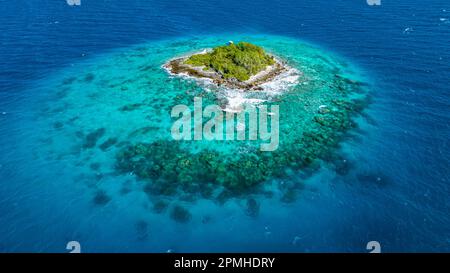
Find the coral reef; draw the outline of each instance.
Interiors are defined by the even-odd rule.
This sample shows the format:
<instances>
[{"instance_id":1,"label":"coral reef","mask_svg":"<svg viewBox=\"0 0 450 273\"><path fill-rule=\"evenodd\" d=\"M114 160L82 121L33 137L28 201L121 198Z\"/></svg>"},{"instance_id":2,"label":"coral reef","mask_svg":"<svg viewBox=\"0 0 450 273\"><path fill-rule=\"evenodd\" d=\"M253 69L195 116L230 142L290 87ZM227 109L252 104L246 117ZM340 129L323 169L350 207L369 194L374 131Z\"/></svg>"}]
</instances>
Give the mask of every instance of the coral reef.
<instances>
[{"instance_id":1,"label":"coral reef","mask_svg":"<svg viewBox=\"0 0 450 273\"><path fill-rule=\"evenodd\" d=\"M110 202L111 198L107 195L105 191L101 190L98 190L95 195L93 201L95 205L104 205Z\"/></svg>"},{"instance_id":2,"label":"coral reef","mask_svg":"<svg viewBox=\"0 0 450 273\"><path fill-rule=\"evenodd\" d=\"M138 240L143 240L147 239L149 234L148 227L148 223L143 220L138 220L135 225L137 234Z\"/></svg>"},{"instance_id":3,"label":"coral reef","mask_svg":"<svg viewBox=\"0 0 450 273\"><path fill-rule=\"evenodd\" d=\"M355 119L371 103L367 93L367 85L351 65L328 53L297 40L279 37L249 36L229 38L252 41L262 47L241 43L225 46L188 57L185 52L194 52L223 43L223 37L183 40L175 42L152 43L110 56L105 60L83 69L80 77L68 77L58 78L55 88L60 100L59 104L46 105L45 112L47 118L62 115L45 123L58 131L58 137L72 137L75 145L66 150L58 147L59 158L77 153L82 159L81 165L86 165L96 179L103 179L116 174L135 178L152 200L182 200L190 202L199 198L207 198L223 205L229 198L240 196L247 200L249 194L259 193L288 202L294 201L299 192L298 185L284 185L280 192L267 186L274 180L290 180L299 185L325 161L339 175L351 174L352 163L335 153L343 139L349 136L349 130L357 134ZM216 104L223 109L233 101L258 101L253 106L263 104L279 106L280 120L279 148L272 152L263 152L258 149L262 141L174 141L170 134L170 127L173 123L169 113L176 104L192 105L193 97L201 97L204 105ZM281 59L279 69L250 86L245 83L269 67L275 67ZM381 182L378 178L359 174L359 180ZM97 194L97 203L108 202L108 196L101 192ZM154 203L155 212L163 211L168 205ZM209 79L199 81L196 77L212 74L215 84ZM131 190L130 185L116 189L125 195ZM161 66L176 74L181 72L183 76L171 76ZM247 89L257 90L258 85L264 89L254 92ZM58 138L47 142L59 143ZM174 60L174 56L186 56ZM262 48L273 54L267 55ZM116 161L109 161L112 156Z\"/></svg>"},{"instance_id":4,"label":"coral reef","mask_svg":"<svg viewBox=\"0 0 450 273\"><path fill-rule=\"evenodd\" d=\"M85 138L85 142L83 146L85 148L92 148L96 146L97 142L105 133L105 128L100 128L88 134Z\"/></svg>"},{"instance_id":5,"label":"coral reef","mask_svg":"<svg viewBox=\"0 0 450 273\"><path fill-rule=\"evenodd\" d=\"M207 148L197 152L193 153L183 148L180 142L171 140L158 140L154 142L133 144L122 149L117 155L117 168L122 172L131 172L140 178L154 181L146 186L146 190L154 194L167 195L173 195L180 189L187 192L198 192L204 197L210 197L214 194L212 185L220 185L233 194L239 194L273 177L284 177L286 165L295 170L299 170L311 165L317 160L327 157L338 144L345 131L356 126L351 117L361 110L359 100L353 100L333 99L330 103L330 110L314 116L309 128L292 141L291 145L283 145L276 151L269 153L256 149L249 152L238 154L224 154ZM283 200L290 202L295 197L295 192L287 192ZM340 172L344 172L347 165L336 165Z\"/></svg>"},{"instance_id":6,"label":"coral reef","mask_svg":"<svg viewBox=\"0 0 450 273\"><path fill-rule=\"evenodd\" d=\"M167 201L163 200L158 200L153 203L153 208L154 212L158 213L162 213L163 212L167 209L168 205L169 205Z\"/></svg>"},{"instance_id":7,"label":"coral reef","mask_svg":"<svg viewBox=\"0 0 450 273\"><path fill-rule=\"evenodd\" d=\"M84 80L84 81L89 83L93 81L95 77L96 76L92 73L89 73L85 75Z\"/></svg>"},{"instance_id":8,"label":"coral reef","mask_svg":"<svg viewBox=\"0 0 450 273\"><path fill-rule=\"evenodd\" d=\"M99 148L104 151L106 150L117 143L117 138L113 137L109 138L106 141L99 145Z\"/></svg>"},{"instance_id":9,"label":"coral reef","mask_svg":"<svg viewBox=\"0 0 450 273\"><path fill-rule=\"evenodd\" d=\"M175 205L172 209L170 214L171 218L178 222L182 223L186 223L190 221L192 217L191 213L185 208L179 205Z\"/></svg>"},{"instance_id":10,"label":"coral reef","mask_svg":"<svg viewBox=\"0 0 450 273\"><path fill-rule=\"evenodd\" d=\"M251 216L249 217L254 217L258 216L260 208L260 206L258 202L253 198L248 198L246 204L246 209L245 211L246 215Z\"/></svg>"}]
</instances>

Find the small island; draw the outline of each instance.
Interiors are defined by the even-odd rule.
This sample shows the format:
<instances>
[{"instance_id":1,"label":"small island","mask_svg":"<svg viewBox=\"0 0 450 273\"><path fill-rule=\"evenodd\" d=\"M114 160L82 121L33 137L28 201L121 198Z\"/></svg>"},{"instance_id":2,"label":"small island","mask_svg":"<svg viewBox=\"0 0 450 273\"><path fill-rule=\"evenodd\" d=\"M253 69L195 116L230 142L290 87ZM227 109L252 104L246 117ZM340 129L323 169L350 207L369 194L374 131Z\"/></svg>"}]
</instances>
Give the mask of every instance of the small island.
<instances>
[{"instance_id":1,"label":"small island","mask_svg":"<svg viewBox=\"0 0 450 273\"><path fill-rule=\"evenodd\" d=\"M287 69L285 64L274 56L266 53L263 48L247 42L240 42L236 44L231 41L225 45L216 47L210 50L204 50L203 52L171 60L163 66L172 74L184 74L196 78L211 79L216 85L248 90L262 90L260 85L270 81Z\"/></svg>"}]
</instances>

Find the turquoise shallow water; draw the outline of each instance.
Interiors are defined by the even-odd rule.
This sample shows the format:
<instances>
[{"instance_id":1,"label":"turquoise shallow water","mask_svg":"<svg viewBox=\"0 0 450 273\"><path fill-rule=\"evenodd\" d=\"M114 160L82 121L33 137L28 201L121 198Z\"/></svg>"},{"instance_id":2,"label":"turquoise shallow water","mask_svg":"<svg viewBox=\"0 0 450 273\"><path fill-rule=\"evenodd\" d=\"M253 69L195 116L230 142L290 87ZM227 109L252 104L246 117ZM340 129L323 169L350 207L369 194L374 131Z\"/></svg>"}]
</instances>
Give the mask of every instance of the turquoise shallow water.
<instances>
[{"instance_id":1,"label":"turquoise shallow water","mask_svg":"<svg viewBox=\"0 0 450 273\"><path fill-rule=\"evenodd\" d=\"M0 49L0 252L21 251L64 252L68 240L79 240L83 252L158 251L286 251L331 251L364 252L367 241L378 240L384 252L450 251L449 125L449 4L442 0L419 1L415 0L384 1L380 7L368 6L365 1L250 1L151 1L84 1L80 7L70 7L63 1L29 1L1 2ZM350 78L366 83L372 99L361 116L356 117L359 127L345 135L340 150L319 167L299 173L288 169L284 177L274 180L265 190L273 190L273 195L253 192L245 198L232 198L222 205L216 200L198 199L193 204L189 195L177 195L163 214L155 214L152 200L135 176L113 168L116 152L127 145L124 140L147 141L146 131L164 139L164 127L169 125L162 108L177 97L164 92L166 85L174 90L187 87L192 93L182 95L188 104L192 103L190 96L202 92L195 83L170 78L160 69L144 71L145 67L130 69L145 63L162 64L166 58L206 46L221 44L230 39L238 40L241 32L254 39L268 36L271 40L258 42L282 56L289 55L292 63L301 66L302 56L290 53L296 50L276 41L293 41L304 52L326 56L324 60L309 58L326 69L337 65ZM192 217L188 223L175 222L169 215L174 203L189 209ZM292 102L292 114L316 113L319 100L312 100L310 109L298 109ZM297 183L295 203L280 202L285 192ZM250 196L260 205L258 217L248 216L248 200ZM159 50L158 54L138 57L141 46ZM126 74L141 79L131 84L121 80ZM293 129L300 131L306 121L300 118ZM112 80L113 87L101 86L101 79ZM305 96L287 96L288 101L309 98ZM306 50L301 41L310 41L311 51ZM76 89L64 90L62 81L68 79L67 86ZM132 129L146 128L131 135ZM90 148L97 135L96 148Z\"/></svg>"},{"instance_id":2,"label":"turquoise shallow water","mask_svg":"<svg viewBox=\"0 0 450 273\"><path fill-rule=\"evenodd\" d=\"M173 120L170 116L171 107L181 103L192 105L194 96L204 96L204 104L217 102L223 96L239 94L247 98L263 99L280 106L280 149L288 150L302 134L316 124L313 118L317 115L321 105L329 105L335 99L364 97L363 88L356 93L340 90L332 84L338 77L350 77L357 82L361 78L347 63L315 47L296 39L265 35L227 35L227 39L252 41L286 61L288 65L297 70L280 76L276 86L268 86L262 92L243 93L219 88L190 79L171 76L161 65L172 58L219 44L224 41L221 36L151 42L117 50L76 64L36 83L36 96L21 113L27 113L16 133L21 136L13 155L21 161L14 166L25 166L24 161L33 162L26 167L37 171L15 172L24 175L33 175L29 190L34 192L33 187L41 187L38 200L58 198L58 203L50 202L40 209L53 211L54 220L44 217L42 223L53 239L46 242L38 240L35 244L43 250L54 251L56 244L73 237L87 244L89 251L127 250L126 245L128 240L133 240L133 251L191 251L192 242L211 236L210 240L227 235L231 249L240 250L239 246L233 244L233 234L248 233L249 245L273 244L278 236L286 236L280 247L294 250L301 238L294 234L273 234L273 225L290 223L297 206L305 206L297 195L313 198L315 194L323 194L318 188L331 186L319 184L309 177L314 170L309 168L287 169L281 178L257 182L262 186L247 190L236 198L222 199L220 193L222 185L212 185L214 194L206 199L194 190L167 196L147 191L147 185L155 183L131 172L121 172L116 169L116 155L127 145L143 142L150 143L160 140L171 140L170 130ZM234 170L224 165L227 173L244 171L244 161L239 158L250 153L259 142L243 141L212 141L182 142L181 149L196 152L212 148L223 160L226 154L238 164ZM181 206L190 212L188 223L174 221L171 216L174 206ZM74 225L66 230L53 230L52 221L68 221ZM219 251L224 245L206 245L194 250L199 251ZM48 184L38 176L50 172L55 179ZM329 165L346 171L346 164L338 156L338 165ZM193 169L191 180L201 180ZM186 179L182 175L178 175L178 184ZM32 227L22 226L24 232L29 232ZM292 159L285 167L290 167L297 159ZM118 235L126 240L115 241ZM106 245L94 243L100 239ZM254 166L252 173L262 167ZM204 164L190 168L204 168Z\"/></svg>"}]
</instances>

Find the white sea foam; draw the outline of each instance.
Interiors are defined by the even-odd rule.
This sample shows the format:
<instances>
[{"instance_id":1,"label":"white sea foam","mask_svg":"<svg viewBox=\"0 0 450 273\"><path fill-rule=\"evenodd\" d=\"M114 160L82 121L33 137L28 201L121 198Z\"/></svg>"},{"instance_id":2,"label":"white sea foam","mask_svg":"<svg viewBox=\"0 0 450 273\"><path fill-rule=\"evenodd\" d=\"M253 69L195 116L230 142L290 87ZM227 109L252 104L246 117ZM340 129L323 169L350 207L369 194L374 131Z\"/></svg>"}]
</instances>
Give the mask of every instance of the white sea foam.
<instances>
[{"instance_id":1,"label":"white sea foam","mask_svg":"<svg viewBox=\"0 0 450 273\"><path fill-rule=\"evenodd\" d=\"M257 105L262 103L267 100L249 97L247 93L245 91L228 89L229 90L223 90L225 91L220 94L221 95L227 99L227 103L224 109L224 111L229 112L241 112L244 108L244 106L249 105Z\"/></svg>"},{"instance_id":2,"label":"white sea foam","mask_svg":"<svg viewBox=\"0 0 450 273\"><path fill-rule=\"evenodd\" d=\"M270 81L260 85L263 89L262 92L265 92L269 94L279 94L283 92L291 87L296 85L299 83L300 73L297 69L292 68L288 68L288 70L282 73Z\"/></svg>"},{"instance_id":3,"label":"white sea foam","mask_svg":"<svg viewBox=\"0 0 450 273\"><path fill-rule=\"evenodd\" d=\"M249 91L233 89L224 89L220 92L222 96L226 98L228 102L223 111L234 112L239 112L243 110L245 106L251 105L256 106L263 103L263 102L270 101L284 92L288 90L299 83L300 73L297 69L288 67L287 71L282 73L270 81L260 85L262 90L253 91Z\"/></svg>"}]
</instances>

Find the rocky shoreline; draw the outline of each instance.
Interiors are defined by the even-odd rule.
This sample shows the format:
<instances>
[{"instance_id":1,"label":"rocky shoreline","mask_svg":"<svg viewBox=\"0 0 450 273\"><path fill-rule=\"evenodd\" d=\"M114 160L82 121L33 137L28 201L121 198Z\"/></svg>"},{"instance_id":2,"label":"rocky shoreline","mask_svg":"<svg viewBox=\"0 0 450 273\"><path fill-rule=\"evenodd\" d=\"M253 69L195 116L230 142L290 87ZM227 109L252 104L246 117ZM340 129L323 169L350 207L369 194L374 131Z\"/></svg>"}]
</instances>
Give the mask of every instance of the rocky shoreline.
<instances>
[{"instance_id":1,"label":"rocky shoreline","mask_svg":"<svg viewBox=\"0 0 450 273\"><path fill-rule=\"evenodd\" d=\"M226 79L219 73L211 69L205 69L205 66L195 66L184 63L191 55L170 60L162 66L174 75L179 75L181 74L198 79L210 79L218 86L224 86L229 88L247 90L254 90L252 91L262 90L261 85L272 80L283 72L288 70L286 64L280 60L274 57L275 64L269 66L264 70L254 75L249 79L245 81L240 81L236 79Z\"/></svg>"}]
</instances>

